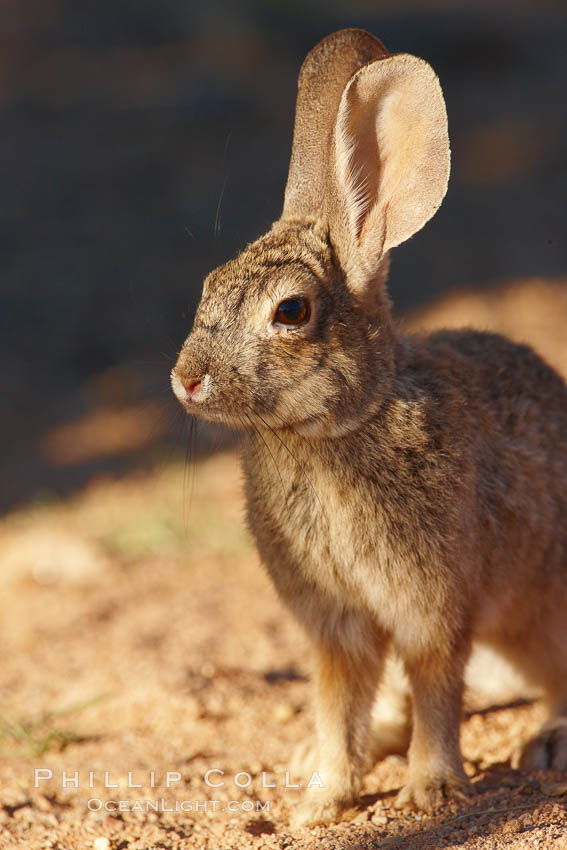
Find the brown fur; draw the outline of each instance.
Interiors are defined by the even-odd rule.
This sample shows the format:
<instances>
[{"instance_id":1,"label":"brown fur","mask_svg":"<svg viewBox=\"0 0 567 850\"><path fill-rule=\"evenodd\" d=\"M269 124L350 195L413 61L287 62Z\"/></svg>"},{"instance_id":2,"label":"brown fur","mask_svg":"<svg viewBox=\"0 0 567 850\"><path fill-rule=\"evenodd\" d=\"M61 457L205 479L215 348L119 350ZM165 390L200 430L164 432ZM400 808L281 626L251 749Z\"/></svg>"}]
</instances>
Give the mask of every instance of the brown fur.
<instances>
[{"instance_id":1,"label":"brown fur","mask_svg":"<svg viewBox=\"0 0 567 850\"><path fill-rule=\"evenodd\" d=\"M548 702L550 722L524 753L524 765L567 767L567 389L561 378L530 350L496 335L470 331L441 331L427 337L396 335L384 284L390 248L412 235L432 216L446 191L449 157L445 112L438 82L428 66L412 56L384 57L384 48L361 31L349 30L330 36L310 53L300 79L294 148L283 216L269 232L207 278L195 322L171 376L174 390L189 412L241 427L246 433L243 456L249 522L263 560L280 595L314 640L318 745L302 753L320 771L326 789L314 788L295 822L314 823L332 820L355 799L363 773L377 756L409 747L410 777L397 802L429 808L443 796L469 793L459 750L459 727L463 689L473 647L490 648L517 667L529 687L539 689ZM281 330L271 323L280 301L299 296L309 299L313 313L307 324ZM341 80L342 93L331 86L326 104L326 76ZM199 392L191 398L182 382L202 381ZM313 145L313 128L325 135L325 145Z\"/></svg>"}]
</instances>

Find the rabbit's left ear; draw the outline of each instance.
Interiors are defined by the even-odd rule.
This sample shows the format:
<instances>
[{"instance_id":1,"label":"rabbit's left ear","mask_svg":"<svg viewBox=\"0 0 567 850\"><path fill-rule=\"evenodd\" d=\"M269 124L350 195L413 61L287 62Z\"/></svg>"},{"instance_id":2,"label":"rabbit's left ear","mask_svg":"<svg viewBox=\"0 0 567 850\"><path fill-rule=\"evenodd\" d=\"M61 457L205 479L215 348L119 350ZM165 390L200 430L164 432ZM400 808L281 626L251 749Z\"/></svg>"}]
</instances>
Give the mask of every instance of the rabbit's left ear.
<instances>
[{"instance_id":1,"label":"rabbit's left ear","mask_svg":"<svg viewBox=\"0 0 567 850\"><path fill-rule=\"evenodd\" d=\"M356 71L365 64L388 54L386 49L379 40L367 32L359 29L344 29L327 36L312 49L303 63L299 77L292 151L282 216L283 220L319 218L322 211L331 140L336 120L338 107L346 85Z\"/></svg>"},{"instance_id":2,"label":"rabbit's left ear","mask_svg":"<svg viewBox=\"0 0 567 850\"><path fill-rule=\"evenodd\" d=\"M440 205L446 192L450 167L450 153L445 105L439 81L429 65L417 57L401 54L375 61L359 70L346 85L339 106L330 154L325 203L331 237L349 285L356 290L362 290L373 278L385 253L417 232L433 215Z\"/></svg>"}]
</instances>

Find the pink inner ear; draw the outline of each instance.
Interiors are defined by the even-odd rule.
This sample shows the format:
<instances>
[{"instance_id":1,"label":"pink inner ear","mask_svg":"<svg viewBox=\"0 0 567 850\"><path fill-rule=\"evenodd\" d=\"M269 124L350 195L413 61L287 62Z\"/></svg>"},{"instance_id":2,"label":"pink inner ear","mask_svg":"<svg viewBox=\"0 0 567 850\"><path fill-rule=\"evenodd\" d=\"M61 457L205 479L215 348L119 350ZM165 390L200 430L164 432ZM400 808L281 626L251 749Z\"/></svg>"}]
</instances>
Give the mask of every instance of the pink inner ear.
<instances>
[{"instance_id":1,"label":"pink inner ear","mask_svg":"<svg viewBox=\"0 0 567 850\"><path fill-rule=\"evenodd\" d=\"M361 238L370 208L377 202L382 169L377 135L376 116L374 110L369 110L367 105L361 98L358 89L353 87L348 94L348 110L346 123L349 146L348 180L352 199L352 223L354 235L358 242Z\"/></svg>"},{"instance_id":2,"label":"pink inner ear","mask_svg":"<svg viewBox=\"0 0 567 850\"><path fill-rule=\"evenodd\" d=\"M328 207L331 236L342 264L363 285L363 279L371 280L385 253L416 233L438 209L446 191L450 160L446 113L440 85L433 71L424 61L412 56L401 54L377 60L364 66L348 83L340 102L335 132Z\"/></svg>"}]
</instances>

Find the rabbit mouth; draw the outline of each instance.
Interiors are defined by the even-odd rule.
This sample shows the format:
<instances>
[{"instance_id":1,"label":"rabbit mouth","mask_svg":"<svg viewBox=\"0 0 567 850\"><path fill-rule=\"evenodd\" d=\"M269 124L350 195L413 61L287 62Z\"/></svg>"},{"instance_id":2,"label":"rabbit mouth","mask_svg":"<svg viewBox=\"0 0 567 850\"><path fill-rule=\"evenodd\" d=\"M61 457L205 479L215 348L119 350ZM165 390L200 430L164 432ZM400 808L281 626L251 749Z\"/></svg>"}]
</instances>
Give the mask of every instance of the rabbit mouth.
<instances>
[{"instance_id":1,"label":"rabbit mouth","mask_svg":"<svg viewBox=\"0 0 567 850\"><path fill-rule=\"evenodd\" d=\"M227 405L215 403L214 396L214 383L212 378L208 373L199 380L194 380L183 378L174 370L171 374L171 386L176 397L188 414L200 416L204 419L242 430L248 427L254 427L252 420L253 413L245 407L241 407L237 404L232 404L229 410Z\"/></svg>"}]
</instances>

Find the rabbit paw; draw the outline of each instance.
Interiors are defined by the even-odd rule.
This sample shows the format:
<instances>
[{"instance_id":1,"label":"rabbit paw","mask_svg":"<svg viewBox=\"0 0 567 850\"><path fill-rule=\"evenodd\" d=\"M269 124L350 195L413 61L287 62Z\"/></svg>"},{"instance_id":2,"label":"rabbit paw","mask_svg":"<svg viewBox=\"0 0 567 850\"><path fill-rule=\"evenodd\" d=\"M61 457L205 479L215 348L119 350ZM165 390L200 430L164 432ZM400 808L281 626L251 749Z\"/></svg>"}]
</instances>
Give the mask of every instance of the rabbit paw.
<instances>
[{"instance_id":1,"label":"rabbit paw","mask_svg":"<svg viewBox=\"0 0 567 850\"><path fill-rule=\"evenodd\" d=\"M345 800L329 795L322 796L318 795L316 798L310 799L301 805L292 817L291 822L292 829L304 826L314 826L339 821L343 812L352 805L352 800Z\"/></svg>"},{"instance_id":2,"label":"rabbit paw","mask_svg":"<svg viewBox=\"0 0 567 850\"><path fill-rule=\"evenodd\" d=\"M394 804L395 808L399 809L411 806L424 810L429 811L442 803L445 799L457 799L464 800L473 793L472 785L466 777L452 774L441 777L427 778L416 780L411 780L399 791Z\"/></svg>"},{"instance_id":3,"label":"rabbit paw","mask_svg":"<svg viewBox=\"0 0 567 850\"><path fill-rule=\"evenodd\" d=\"M552 769L563 771L567 771L567 717L560 717L545 725L540 732L518 751L512 759L512 767L527 770Z\"/></svg>"}]
</instances>

